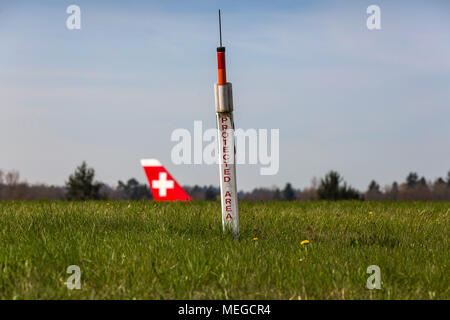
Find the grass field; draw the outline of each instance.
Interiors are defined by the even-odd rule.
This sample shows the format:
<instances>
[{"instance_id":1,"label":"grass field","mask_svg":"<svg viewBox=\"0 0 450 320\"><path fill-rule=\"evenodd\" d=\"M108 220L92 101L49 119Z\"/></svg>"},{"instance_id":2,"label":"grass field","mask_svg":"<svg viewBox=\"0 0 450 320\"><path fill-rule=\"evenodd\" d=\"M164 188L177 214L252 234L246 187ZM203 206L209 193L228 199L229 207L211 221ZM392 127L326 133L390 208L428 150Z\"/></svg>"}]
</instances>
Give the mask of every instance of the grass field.
<instances>
[{"instance_id":1,"label":"grass field","mask_svg":"<svg viewBox=\"0 0 450 320\"><path fill-rule=\"evenodd\" d=\"M0 299L270 299L449 299L449 223L450 203L297 202L240 203L241 237L236 241L221 231L219 202L168 203L144 202L0 202ZM81 290L68 290L64 283L69 276L65 271L69 265L78 265L81 269ZM381 269L382 290L368 290L366 286L368 265L378 265ZM309 240L310 244L300 245L301 240Z\"/></svg>"}]
</instances>

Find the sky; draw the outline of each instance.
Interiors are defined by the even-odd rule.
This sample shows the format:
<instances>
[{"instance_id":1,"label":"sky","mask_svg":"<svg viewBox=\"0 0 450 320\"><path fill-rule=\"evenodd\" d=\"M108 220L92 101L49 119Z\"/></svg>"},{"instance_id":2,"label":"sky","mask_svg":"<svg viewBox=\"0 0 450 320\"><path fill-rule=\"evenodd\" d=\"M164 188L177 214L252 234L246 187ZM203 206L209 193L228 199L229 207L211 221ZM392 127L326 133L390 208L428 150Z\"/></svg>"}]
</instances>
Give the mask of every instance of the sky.
<instances>
[{"instance_id":1,"label":"sky","mask_svg":"<svg viewBox=\"0 0 450 320\"><path fill-rule=\"evenodd\" d=\"M373 178L382 186L404 180L409 172L414 171L432 180L448 173L450 166L450 1L379 0L363 1L94 1L77 0L41 1L1 0L0 5L0 170L19 170L23 181L61 185L83 160L96 169L97 179L112 185L132 177L147 182L138 160L145 158L158 158L182 185L218 185L218 165L174 165L171 160L171 150L177 144L170 139L174 129L183 128L193 131L195 120L203 121L203 128L215 128L214 95L213 86L217 78L216 48L218 44L217 9L222 9L223 40L227 50L227 78L233 85L235 126L241 128L280 129L280 170L275 176L260 176L260 165L239 165L237 169L239 190L249 190L255 187L282 187L289 181L297 188L308 187L313 177L321 178L328 170L337 170L350 185L364 191ZM381 7L381 30L367 30L367 7L373 3ZM66 7L76 3L81 9L81 30L68 30Z\"/></svg>"}]
</instances>

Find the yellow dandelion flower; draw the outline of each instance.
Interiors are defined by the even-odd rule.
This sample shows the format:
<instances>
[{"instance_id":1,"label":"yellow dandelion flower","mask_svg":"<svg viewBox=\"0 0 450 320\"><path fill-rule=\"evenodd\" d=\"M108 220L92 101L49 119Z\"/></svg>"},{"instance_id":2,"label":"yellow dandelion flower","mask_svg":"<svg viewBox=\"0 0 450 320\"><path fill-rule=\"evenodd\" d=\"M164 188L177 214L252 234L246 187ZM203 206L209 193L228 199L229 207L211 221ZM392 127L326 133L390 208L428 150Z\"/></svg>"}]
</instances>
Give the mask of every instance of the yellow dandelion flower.
<instances>
[{"instance_id":1,"label":"yellow dandelion flower","mask_svg":"<svg viewBox=\"0 0 450 320\"><path fill-rule=\"evenodd\" d=\"M308 244L311 242L308 240L303 240L303 242L302 240L300 244L303 245Z\"/></svg>"},{"instance_id":2,"label":"yellow dandelion flower","mask_svg":"<svg viewBox=\"0 0 450 320\"><path fill-rule=\"evenodd\" d=\"M371 211L368 213L371 215L374 213Z\"/></svg>"},{"instance_id":3,"label":"yellow dandelion flower","mask_svg":"<svg viewBox=\"0 0 450 320\"><path fill-rule=\"evenodd\" d=\"M256 241L259 239L256 237L255 237L251 240Z\"/></svg>"},{"instance_id":4,"label":"yellow dandelion flower","mask_svg":"<svg viewBox=\"0 0 450 320\"><path fill-rule=\"evenodd\" d=\"M111 204L109 202L105 205L109 206Z\"/></svg>"}]
</instances>

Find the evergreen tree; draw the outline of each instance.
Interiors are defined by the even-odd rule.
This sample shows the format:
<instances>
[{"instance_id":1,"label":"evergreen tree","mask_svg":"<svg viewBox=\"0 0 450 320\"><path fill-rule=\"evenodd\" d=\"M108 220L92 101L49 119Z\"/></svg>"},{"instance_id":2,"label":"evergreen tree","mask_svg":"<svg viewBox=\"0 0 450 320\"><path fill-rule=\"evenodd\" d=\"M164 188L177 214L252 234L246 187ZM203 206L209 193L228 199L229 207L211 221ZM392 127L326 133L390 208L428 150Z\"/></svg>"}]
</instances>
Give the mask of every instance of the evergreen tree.
<instances>
[{"instance_id":1,"label":"evergreen tree","mask_svg":"<svg viewBox=\"0 0 450 320\"><path fill-rule=\"evenodd\" d=\"M340 198L338 199L349 200L360 200L361 198L361 196L359 192L355 189L351 187L346 185L346 183L344 183L343 187L342 187L339 189L340 193Z\"/></svg>"},{"instance_id":2,"label":"evergreen tree","mask_svg":"<svg viewBox=\"0 0 450 320\"><path fill-rule=\"evenodd\" d=\"M152 194L150 190L147 185L143 184L139 184L139 183L136 179L132 178L128 180L126 184L121 181L118 182L118 190L123 193L126 199L131 200L137 200L152 199Z\"/></svg>"},{"instance_id":3,"label":"evergreen tree","mask_svg":"<svg viewBox=\"0 0 450 320\"><path fill-rule=\"evenodd\" d=\"M326 178L321 179L320 185L318 189L318 193L319 199L326 200L340 200L361 199L361 196L358 191L349 186L346 185L346 183L341 184L343 180L339 173L335 171L331 171L324 177Z\"/></svg>"},{"instance_id":4,"label":"evergreen tree","mask_svg":"<svg viewBox=\"0 0 450 320\"><path fill-rule=\"evenodd\" d=\"M94 182L95 172L94 168L88 168L86 162L84 161L80 166L76 168L75 172L69 176L69 179L66 183L67 192L66 196L68 200L98 200L101 198L100 193L100 189L102 184L98 182Z\"/></svg>"},{"instance_id":5,"label":"evergreen tree","mask_svg":"<svg viewBox=\"0 0 450 320\"><path fill-rule=\"evenodd\" d=\"M412 172L407 176L406 181L408 188L413 188L417 185L418 181L418 174L414 172Z\"/></svg>"},{"instance_id":6,"label":"evergreen tree","mask_svg":"<svg viewBox=\"0 0 450 320\"><path fill-rule=\"evenodd\" d=\"M419 185L423 187L427 187L427 183L425 177L422 177L419 181Z\"/></svg>"},{"instance_id":7,"label":"evergreen tree","mask_svg":"<svg viewBox=\"0 0 450 320\"><path fill-rule=\"evenodd\" d=\"M283 196L285 200L289 201L293 201L295 198L295 193L293 189L291 184L289 183L287 183L283 191Z\"/></svg>"},{"instance_id":8,"label":"evergreen tree","mask_svg":"<svg viewBox=\"0 0 450 320\"><path fill-rule=\"evenodd\" d=\"M217 199L218 192L211 186L210 186L206 189L205 194L205 200L209 201L213 201Z\"/></svg>"},{"instance_id":9,"label":"evergreen tree","mask_svg":"<svg viewBox=\"0 0 450 320\"><path fill-rule=\"evenodd\" d=\"M380 192L380 187L378 183L374 180L372 180L368 187L368 191L371 192Z\"/></svg>"},{"instance_id":10,"label":"evergreen tree","mask_svg":"<svg viewBox=\"0 0 450 320\"><path fill-rule=\"evenodd\" d=\"M335 171L330 171L321 181L318 190L319 199L326 200L338 200L340 197L339 186L342 180L342 179L339 173Z\"/></svg>"}]
</instances>

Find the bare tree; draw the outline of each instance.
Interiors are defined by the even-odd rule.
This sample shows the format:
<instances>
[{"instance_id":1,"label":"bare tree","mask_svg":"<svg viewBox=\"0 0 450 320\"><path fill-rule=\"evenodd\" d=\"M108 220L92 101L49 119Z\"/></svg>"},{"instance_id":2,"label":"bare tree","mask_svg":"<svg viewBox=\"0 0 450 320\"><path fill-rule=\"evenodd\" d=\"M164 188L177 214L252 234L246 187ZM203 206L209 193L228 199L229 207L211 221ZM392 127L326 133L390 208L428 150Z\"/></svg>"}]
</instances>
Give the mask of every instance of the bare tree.
<instances>
[{"instance_id":1,"label":"bare tree","mask_svg":"<svg viewBox=\"0 0 450 320\"><path fill-rule=\"evenodd\" d=\"M10 171L6 174L5 179L5 181L7 186L10 187L17 185L19 182L20 175L19 172L15 171Z\"/></svg>"},{"instance_id":2,"label":"bare tree","mask_svg":"<svg viewBox=\"0 0 450 320\"><path fill-rule=\"evenodd\" d=\"M450 188L447 184L442 178L438 178L434 183L432 186L432 188L433 200L442 201L449 201L450 199Z\"/></svg>"},{"instance_id":3,"label":"bare tree","mask_svg":"<svg viewBox=\"0 0 450 320\"><path fill-rule=\"evenodd\" d=\"M306 188L305 188L298 194L296 199L300 201L310 201L317 200L318 198L318 194L317 190L319 185L318 179L316 177L312 177L311 183L310 187Z\"/></svg>"},{"instance_id":4,"label":"bare tree","mask_svg":"<svg viewBox=\"0 0 450 320\"><path fill-rule=\"evenodd\" d=\"M2 198L10 200L16 200L25 199L28 193L28 185L26 182L20 183L19 178L20 180L20 175L18 171L9 171L4 176L5 186L2 191Z\"/></svg>"}]
</instances>

